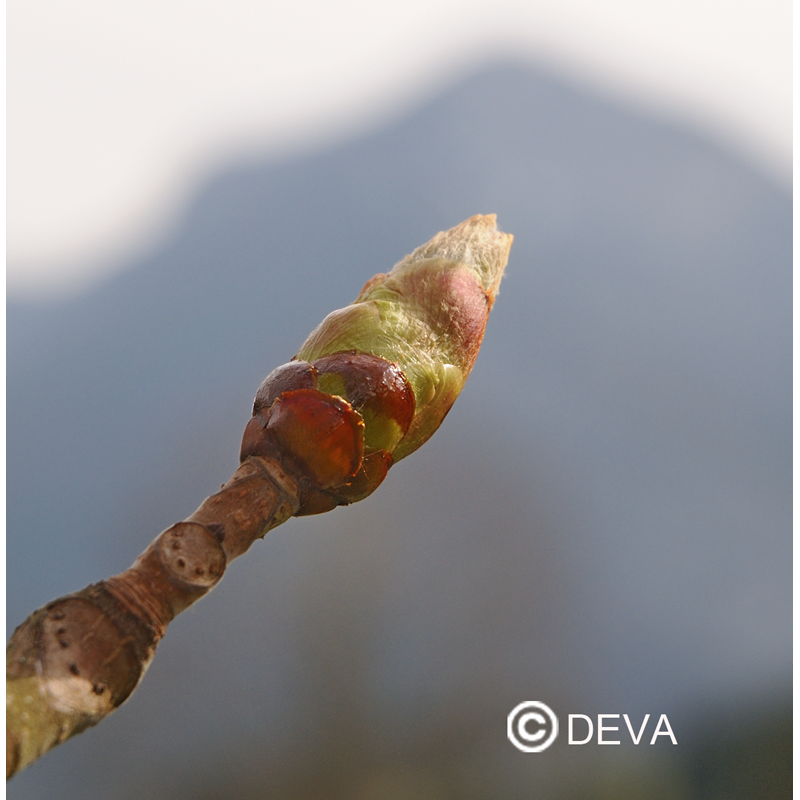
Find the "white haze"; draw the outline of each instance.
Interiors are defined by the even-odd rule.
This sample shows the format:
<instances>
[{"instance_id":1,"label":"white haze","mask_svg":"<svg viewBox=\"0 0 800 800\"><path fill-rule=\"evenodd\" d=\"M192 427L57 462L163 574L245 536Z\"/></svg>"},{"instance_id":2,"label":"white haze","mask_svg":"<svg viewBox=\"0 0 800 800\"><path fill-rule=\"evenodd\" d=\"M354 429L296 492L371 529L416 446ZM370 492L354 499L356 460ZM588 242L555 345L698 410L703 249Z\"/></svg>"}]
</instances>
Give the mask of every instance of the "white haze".
<instances>
[{"instance_id":1,"label":"white haze","mask_svg":"<svg viewBox=\"0 0 800 800\"><path fill-rule=\"evenodd\" d=\"M335 142L399 116L465 70L491 58L510 57L528 61L707 135L788 187L791 173L791 3L787 0L605 0L497 0L490 11L475 0L409 0L379 3L349 0L334 4L305 0L292 4L234 0L224 4L202 0L140 0L132 5L98 1L10 0L8 7L8 145L7 228L8 288L11 296L50 296L79 291L121 266L126 258L157 240L176 217L194 187L216 167L241 156L282 157Z\"/></svg>"}]
</instances>

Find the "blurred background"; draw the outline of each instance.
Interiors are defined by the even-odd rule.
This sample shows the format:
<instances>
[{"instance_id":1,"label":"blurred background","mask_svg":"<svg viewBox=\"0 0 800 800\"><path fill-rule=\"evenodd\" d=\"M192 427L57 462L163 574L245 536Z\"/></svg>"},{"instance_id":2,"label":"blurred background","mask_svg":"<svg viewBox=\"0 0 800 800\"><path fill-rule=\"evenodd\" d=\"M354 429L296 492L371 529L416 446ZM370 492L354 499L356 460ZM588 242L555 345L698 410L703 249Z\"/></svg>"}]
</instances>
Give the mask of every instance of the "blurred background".
<instances>
[{"instance_id":1,"label":"blurred background","mask_svg":"<svg viewBox=\"0 0 800 800\"><path fill-rule=\"evenodd\" d=\"M291 356L324 314L351 301L365 281L437 233L476 213L497 213L499 227L516 235L509 264L474 373L441 430L364 502L317 517L290 520L234 563L213 593L175 621L132 700L102 724L59 747L8 785L9 798L353 798L363 800L479 798L788 798L791 761L791 5L787 2L543 2L366 4L141 2L130 8L81 0L64 7L48 0L8 5L7 607L9 632L38 605L126 568L157 533L188 514L235 470L241 434L259 381ZM565 732L545 754L521 754L506 739L506 715L527 699L543 700L559 714L667 714L677 739L615 747L567 746Z\"/></svg>"}]
</instances>

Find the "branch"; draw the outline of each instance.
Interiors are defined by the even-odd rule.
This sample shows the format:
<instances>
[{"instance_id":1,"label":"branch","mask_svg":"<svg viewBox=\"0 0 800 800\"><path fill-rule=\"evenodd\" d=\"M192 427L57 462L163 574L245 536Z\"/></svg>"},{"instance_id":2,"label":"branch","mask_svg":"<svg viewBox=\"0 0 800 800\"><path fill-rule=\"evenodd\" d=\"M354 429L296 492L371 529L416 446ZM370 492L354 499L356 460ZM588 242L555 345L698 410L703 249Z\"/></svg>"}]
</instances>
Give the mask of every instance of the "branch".
<instances>
[{"instance_id":1,"label":"branch","mask_svg":"<svg viewBox=\"0 0 800 800\"><path fill-rule=\"evenodd\" d=\"M188 518L163 531L126 571L39 608L15 630L7 647L7 778L58 744L100 721L129 697L143 675L169 622L218 583L230 561L246 552L254 541L292 516L318 513L365 498L382 482L392 464L419 448L437 429L460 392L476 358L513 238L496 230L494 215L476 216L434 238L398 263L389 273L372 277L352 305L332 313L314 330L292 361L273 371L258 390L240 449L240 466L229 481Z\"/></svg>"}]
</instances>

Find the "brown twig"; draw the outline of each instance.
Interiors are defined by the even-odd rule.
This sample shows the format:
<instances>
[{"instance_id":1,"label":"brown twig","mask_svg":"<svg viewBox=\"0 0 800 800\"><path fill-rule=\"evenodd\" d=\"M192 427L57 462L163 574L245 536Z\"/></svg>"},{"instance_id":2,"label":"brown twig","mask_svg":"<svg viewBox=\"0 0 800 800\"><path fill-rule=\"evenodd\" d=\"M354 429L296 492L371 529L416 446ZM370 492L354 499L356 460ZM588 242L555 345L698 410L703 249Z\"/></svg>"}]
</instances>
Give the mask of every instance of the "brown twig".
<instances>
[{"instance_id":1,"label":"brown twig","mask_svg":"<svg viewBox=\"0 0 800 800\"><path fill-rule=\"evenodd\" d=\"M169 622L218 583L230 561L246 552L255 540L294 515L318 513L364 498L381 483L392 463L417 449L438 427L460 391L474 363L513 238L496 230L494 215L474 217L420 247L388 273L374 276L351 306L332 313L310 336L291 363L275 369L259 388L241 446L241 466L219 492L207 498L191 516L162 532L127 571L52 602L32 614L13 634L7 648L7 774L8 778L56 745L100 721L128 698L142 677Z\"/></svg>"}]
</instances>

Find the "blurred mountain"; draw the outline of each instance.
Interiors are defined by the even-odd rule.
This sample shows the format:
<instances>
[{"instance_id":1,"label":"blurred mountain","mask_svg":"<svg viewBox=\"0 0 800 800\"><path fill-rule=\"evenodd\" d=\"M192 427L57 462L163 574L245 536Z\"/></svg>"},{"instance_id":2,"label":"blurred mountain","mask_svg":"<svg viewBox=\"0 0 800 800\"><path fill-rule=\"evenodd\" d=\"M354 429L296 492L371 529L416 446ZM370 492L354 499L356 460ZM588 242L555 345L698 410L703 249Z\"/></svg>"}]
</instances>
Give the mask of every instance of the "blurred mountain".
<instances>
[{"instance_id":1,"label":"blurred mountain","mask_svg":"<svg viewBox=\"0 0 800 800\"><path fill-rule=\"evenodd\" d=\"M505 740L505 715L521 700L539 698L565 713L667 713L686 749L708 715L732 713L736 703L787 698L791 672L791 196L711 144L534 71L502 63L479 71L398 123L347 144L284 163L230 163L202 188L170 239L89 294L53 305L8 304L7 365L8 619L10 629L46 601L125 568L159 531L186 515L232 473L255 389L271 369L288 360L324 314L351 301L365 281L438 232L476 213L497 212L499 227L516 235L510 262L475 371L441 431L364 503L318 517L289 521L236 563L212 595L173 623L153 665L131 702L102 725L63 745L10 784L8 797L224 797L329 797L531 797L584 796L596 773L658 777L666 793L629 796L711 797L707 769L674 759L666 748L568 748L563 740L541 757L523 758ZM699 737L695 753L713 752Z\"/></svg>"}]
</instances>

